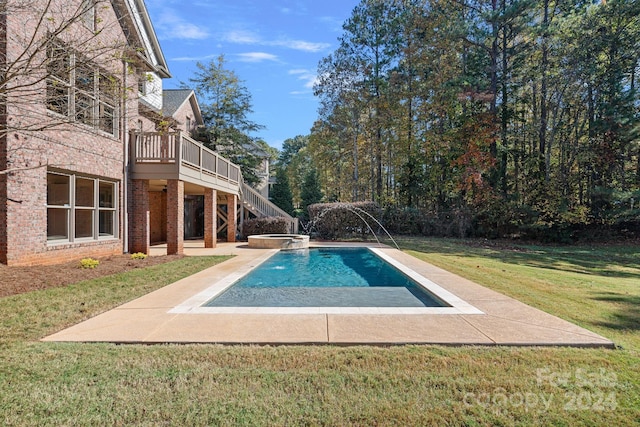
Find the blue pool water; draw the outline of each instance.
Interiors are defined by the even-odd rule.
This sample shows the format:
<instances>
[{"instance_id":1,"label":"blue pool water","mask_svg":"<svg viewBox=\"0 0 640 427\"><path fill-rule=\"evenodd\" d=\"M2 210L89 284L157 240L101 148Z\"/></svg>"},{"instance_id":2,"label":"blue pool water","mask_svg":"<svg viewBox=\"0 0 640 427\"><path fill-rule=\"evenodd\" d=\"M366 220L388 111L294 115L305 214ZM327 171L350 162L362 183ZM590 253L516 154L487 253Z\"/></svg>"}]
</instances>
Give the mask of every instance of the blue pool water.
<instances>
[{"instance_id":1,"label":"blue pool water","mask_svg":"<svg viewBox=\"0 0 640 427\"><path fill-rule=\"evenodd\" d=\"M280 251L234 284L224 292L207 302L204 306L209 307L440 307L444 306L421 286L366 248L313 248L313 249L290 251Z\"/></svg>"}]
</instances>

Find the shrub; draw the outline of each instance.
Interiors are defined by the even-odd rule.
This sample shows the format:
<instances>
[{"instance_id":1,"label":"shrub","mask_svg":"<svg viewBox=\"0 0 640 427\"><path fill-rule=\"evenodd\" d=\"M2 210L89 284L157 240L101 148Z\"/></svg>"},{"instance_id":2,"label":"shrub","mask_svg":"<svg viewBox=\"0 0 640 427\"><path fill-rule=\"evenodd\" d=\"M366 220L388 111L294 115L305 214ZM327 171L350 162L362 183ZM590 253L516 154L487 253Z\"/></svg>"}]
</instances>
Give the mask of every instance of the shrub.
<instances>
[{"instance_id":1,"label":"shrub","mask_svg":"<svg viewBox=\"0 0 640 427\"><path fill-rule=\"evenodd\" d=\"M309 232L315 232L319 238L333 240L341 238L354 237L358 237L363 238L373 232L377 233L381 231L378 223L382 217L382 213L380 208L375 202L358 202L356 203L327 203L310 205L308 209L309 213L311 226L309 228Z\"/></svg>"},{"instance_id":2,"label":"shrub","mask_svg":"<svg viewBox=\"0 0 640 427\"><path fill-rule=\"evenodd\" d=\"M419 210L412 208L404 208L388 207L384 210L383 217L383 222L387 230L395 234L406 235L417 235L422 234L420 223L422 218L422 216Z\"/></svg>"},{"instance_id":3,"label":"shrub","mask_svg":"<svg viewBox=\"0 0 640 427\"><path fill-rule=\"evenodd\" d=\"M131 255L131 259L137 260L140 259L146 259L147 256L148 255L141 252L136 252L138 253L132 253Z\"/></svg>"},{"instance_id":4,"label":"shrub","mask_svg":"<svg viewBox=\"0 0 640 427\"><path fill-rule=\"evenodd\" d=\"M439 215L433 213L427 210L414 208L402 207L390 207L385 208L383 216L383 223L386 229L392 234L407 235L442 236L448 235L450 226L443 224L451 222L450 216L445 214Z\"/></svg>"},{"instance_id":5,"label":"shrub","mask_svg":"<svg viewBox=\"0 0 640 427\"><path fill-rule=\"evenodd\" d=\"M386 229L392 234L434 236L439 237L466 237L470 233L471 221L471 215L468 210L461 208L456 208L434 212L424 209L397 207L386 207L383 217L383 223Z\"/></svg>"},{"instance_id":6,"label":"shrub","mask_svg":"<svg viewBox=\"0 0 640 427\"><path fill-rule=\"evenodd\" d=\"M86 269L92 269L99 265L99 261L95 259L91 258L85 258L80 261L80 267Z\"/></svg>"},{"instance_id":7,"label":"shrub","mask_svg":"<svg viewBox=\"0 0 640 427\"><path fill-rule=\"evenodd\" d=\"M249 235L272 234L289 234L289 223L287 219L282 217L267 217L265 218L257 218L244 221L243 226L243 239L246 239Z\"/></svg>"}]
</instances>

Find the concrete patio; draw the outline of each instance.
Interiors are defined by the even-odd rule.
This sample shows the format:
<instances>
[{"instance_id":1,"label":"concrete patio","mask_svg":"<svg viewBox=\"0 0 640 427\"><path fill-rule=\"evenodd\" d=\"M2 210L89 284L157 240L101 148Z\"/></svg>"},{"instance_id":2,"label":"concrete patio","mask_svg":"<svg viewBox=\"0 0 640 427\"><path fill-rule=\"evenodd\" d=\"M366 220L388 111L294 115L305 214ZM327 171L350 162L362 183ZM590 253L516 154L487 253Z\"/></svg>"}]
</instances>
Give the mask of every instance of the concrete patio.
<instances>
[{"instance_id":1,"label":"concrete patio","mask_svg":"<svg viewBox=\"0 0 640 427\"><path fill-rule=\"evenodd\" d=\"M310 312L274 308L265 313L258 308L253 312L244 310L209 313L172 312L177 307L196 295L223 281L248 271L274 250L248 248L246 243L219 243L215 249L205 249L201 242L189 242L185 243L185 253L192 256L205 255L236 255L231 259L69 328L47 337L42 341L139 343L312 344L367 344L382 345L405 344L485 345L614 347L614 343L606 338L417 259L403 252L389 248L381 249L387 254L479 310L479 314L422 314L396 309L392 315L386 310L373 311L350 308L343 310L317 308ZM152 254L162 254L167 247L157 246L152 248Z\"/></svg>"}]
</instances>

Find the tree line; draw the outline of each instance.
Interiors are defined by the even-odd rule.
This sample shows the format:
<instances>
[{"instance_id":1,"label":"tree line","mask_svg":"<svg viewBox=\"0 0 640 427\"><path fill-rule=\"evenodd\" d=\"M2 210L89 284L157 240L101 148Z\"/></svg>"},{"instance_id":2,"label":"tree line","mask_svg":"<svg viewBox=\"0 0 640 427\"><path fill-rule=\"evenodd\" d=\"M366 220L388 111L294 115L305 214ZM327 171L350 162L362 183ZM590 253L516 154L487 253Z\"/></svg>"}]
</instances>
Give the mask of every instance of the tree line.
<instances>
[{"instance_id":1,"label":"tree line","mask_svg":"<svg viewBox=\"0 0 640 427\"><path fill-rule=\"evenodd\" d=\"M503 235L525 229L630 223L640 218L640 101L637 88L640 54L640 2L629 0L587 1L509 0L362 0L345 23L337 49L320 61L315 91L320 100L319 116L309 136L286 141L281 159L296 199L303 180L300 163L316 167L326 201L374 201L384 208L416 212L419 218L426 216L459 223L459 234Z\"/></svg>"}]
</instances>

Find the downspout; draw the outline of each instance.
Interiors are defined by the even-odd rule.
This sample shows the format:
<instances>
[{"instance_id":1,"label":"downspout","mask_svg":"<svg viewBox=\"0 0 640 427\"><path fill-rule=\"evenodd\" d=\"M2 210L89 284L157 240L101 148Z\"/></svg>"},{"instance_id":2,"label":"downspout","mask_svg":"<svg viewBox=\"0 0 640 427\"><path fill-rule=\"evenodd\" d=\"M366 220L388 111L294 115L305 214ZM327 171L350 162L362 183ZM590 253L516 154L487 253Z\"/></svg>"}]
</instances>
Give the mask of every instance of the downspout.
<instances>
[{"instance_id":1,"label":"downspout","mask_svg":"<svg viewBox=\"0 0 640 427\"><path fill-rule=\"evenodd\" d=\"M123 182L122 186L123 198L123 207L122 212L123 224L122 228L123 244L123 253L129 253L128 236L128 190L129 168L129 143L130 137L127 124L127 99L126 95L127 81L127 62L123 59L122 81L125 92L121 98L123 105L121 117L122 123L121 127L123 146Z\"/></svg>"},{"instance_id":2,"label":"downspout","mask_svg":"<svg viewBox=\"0 0 640 427\"><path fill-rule=\"evenodd\" d=\"M238 182L239 186L239 201L240 207L239 214L240 212L239 232L240 236L244 236L244 214L245 216L244 207L244 193L243 188L244 182L241 171L239 169L239 178Z\"/></svg>"}]
</instances>

